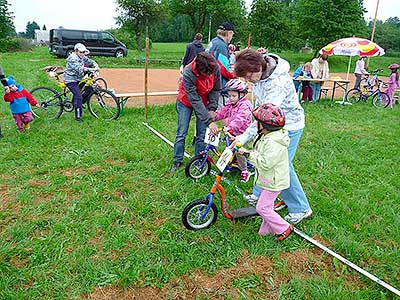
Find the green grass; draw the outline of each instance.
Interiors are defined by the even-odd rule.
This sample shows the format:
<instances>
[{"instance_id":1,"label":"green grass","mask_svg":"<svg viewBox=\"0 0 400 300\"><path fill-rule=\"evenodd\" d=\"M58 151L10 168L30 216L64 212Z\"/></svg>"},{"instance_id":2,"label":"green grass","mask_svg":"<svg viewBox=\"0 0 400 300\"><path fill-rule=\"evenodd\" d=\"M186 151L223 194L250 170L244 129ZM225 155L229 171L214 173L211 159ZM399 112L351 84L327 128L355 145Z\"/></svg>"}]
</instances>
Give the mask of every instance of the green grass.
<instances>
[{"instance_id":1,"label":"green grass","mask_svg":"<svg viewBox=\"0 0 400 300\"><path fill-rule=\"evenodd\" d=\"M260 237L256 233L260 223L259 218L232 222L219 215L217 222L209 229L196 232L186 230L181 223L181 211L190 201L204 197L213 182L211 177L195 182L186 178L183 171L172 177L168 172L172 158L172 149L142 125L144 108L126 109L125 115L114 122L105 123L94 119L85 111L84 124L73 123L73 115L66 113L58 120L50 122L36 119L30 132L19 134L15 128L6 103L2 102L0 112L4 138L0 139L0 196L0 299L84 299L94 292L114 292L114 299L121 299L123 295L150 295L156 293L166 299L186 298L191 299L349 299L395 299L393 294L318 250L295 234L279 245L272 236ZM392 109L376 110L369 103L350 106L330 105L326 100L314 105L305 105L307 123L294 163L314 212L313 218L300 223L299 228L365 269L396 287L400 287L399 210L399 104ZM30 73L43 64L51 64L53 59L34 51L34 55L14 54L0 55L4 69L13 73L20 82L34 84L42 79ZM173 141L176 127L175 105L149 107L149 124ZM231 206L245 206L244 202L231 186L225 186ZM240 185L246 191L251 191L251 183ZM238 184L238 177L233 174L228 177Z\"/></svg>"}]
</instances>

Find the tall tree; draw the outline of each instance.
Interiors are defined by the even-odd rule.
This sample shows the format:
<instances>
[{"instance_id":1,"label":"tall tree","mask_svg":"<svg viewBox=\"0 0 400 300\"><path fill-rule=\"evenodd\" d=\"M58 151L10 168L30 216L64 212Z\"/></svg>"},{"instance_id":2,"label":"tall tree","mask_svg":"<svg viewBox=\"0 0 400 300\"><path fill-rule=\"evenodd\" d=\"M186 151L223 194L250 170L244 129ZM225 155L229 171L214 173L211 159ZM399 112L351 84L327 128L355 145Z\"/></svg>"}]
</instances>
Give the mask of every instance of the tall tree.
<instances>
[{"instance_id":1,"label":"tall tree","mask_svg":"<svg viewBox=\"0 0 400 300\"><path fill-rule=\"evenodd\" d=\"M35 37L35 31L36 29L40 29L39 25L34 21L32 22L28 22L26 26L26 37L32 39L36 38Z\"/></svg>"},{"instance_id":2,"label":"tall tree","mask_svg":"<svg viewBox=\"0 0 400 300\"><path fill-rule=\"evenodd\" d=\"M0 38L5 38L9 36L11 34L15 33L15 28L13 22L13 18L12 14L9 10L10 3L9 5L7 1L8 0L0 0Z\"/></svg>"},{"instance_id":3,"label":"tall tree","mask_svg":"<svg viewBox=\"0 0 400 300\"><path fill-rule=\"evenodd\" d=\"M285 49L290 48L292 39L291 38L289 11L289 5L291 4L286 1L274 0L255 0L252 4L249 16L249 26L252 37L252 44L254 45L276 49Z\"/></svg>"},{"instance_id":4,"label":"tall tree","mask_svg":"<svg viewBox=\"0 0 400 300\"><path fill-rule=\"evenodd\" d=\"M295 17L298 30L297 35L305 41L308 39L310 46L317 50L329 43L340 38L349 37L354 35L364 37L368 31L363 17L364 11L362 0L298 0L295 9Z\"/></svg>"},{"instance_id":5,"label":"tall tree","mask_svg":"<svg viewBox=\"0 0 400 300\"><path fill-rule=\"evenodd\" d=\"M162 19L163 11L164 13L162 2L161 0L117 0L119 7L120 14L117 18L117 23L121 25L126 30L130 32L133 31L136 36L138 48L139 51L142 51L142 36L145 31L146 26L147 26L158 20Z\"/></svg>"}]
</instances>

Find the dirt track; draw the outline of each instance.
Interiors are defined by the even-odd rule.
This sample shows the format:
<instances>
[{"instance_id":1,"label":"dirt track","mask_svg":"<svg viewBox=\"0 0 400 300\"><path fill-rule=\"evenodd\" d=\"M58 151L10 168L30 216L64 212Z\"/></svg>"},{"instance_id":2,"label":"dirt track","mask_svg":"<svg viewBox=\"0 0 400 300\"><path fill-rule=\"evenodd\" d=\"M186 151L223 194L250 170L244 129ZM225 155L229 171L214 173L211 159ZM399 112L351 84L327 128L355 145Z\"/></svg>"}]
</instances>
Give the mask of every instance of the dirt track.
<instances>
[{"instance_id":1,"label":"dirt track","mask_svg":"<svg viewBox=\"0 0 400 300\"><path fill-rule=\"evenodd\" d=\"M101 69L101 76L107 79L108 87L114 89L116 93L137 93L144 92L144 69ZM179 70L175 69L149 69L148 78L149 76L149 81L148 92L167 92L177 91L178 87ZM153 97L149 96L149 105L160 105L175 102L177 96L161 96ZM127 106L139 106L144 105L144 97L132 98L127 102ZM346 73L331 73L331 78L335 78L339 77L342 79L346 79ZM353 87L355 78L353 74L349 74L349 88ZM335 93L335 98L339 98L343 96L343 92L341 89L337 89ZM328 83L323 86L331 87L333 83ZM388 78L382 78L385 82Z\"/></svg>"}]
</instances>

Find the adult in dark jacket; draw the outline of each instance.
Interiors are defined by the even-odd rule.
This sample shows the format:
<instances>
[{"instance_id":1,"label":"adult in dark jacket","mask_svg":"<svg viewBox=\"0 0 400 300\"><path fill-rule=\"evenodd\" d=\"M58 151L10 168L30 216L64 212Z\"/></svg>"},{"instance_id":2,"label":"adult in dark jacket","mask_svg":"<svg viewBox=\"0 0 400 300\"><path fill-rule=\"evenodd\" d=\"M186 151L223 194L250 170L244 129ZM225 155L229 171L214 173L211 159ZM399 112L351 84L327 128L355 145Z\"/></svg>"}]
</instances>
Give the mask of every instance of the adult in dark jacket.
<instances>
[{"instance_id":1,"label":"adult in dark jacket","mask_svg":"<svg viewBox=\"0 0 400 300\"><path fill-rule=\"evenodd\" d=\"M196 33L192 42L187 45L185 54L182 60L182 64L180 70L182 72L183 72L183 68L191 62L192 62L199 52L203 52L205 50L204 47L202 43L203 35L200 33Z\"/></svg>"},{"instance_id":2,"label":"adult in dark jacket","mask_svg":"<svg viewBox=\"0 0 400 300\"><path fill-rule=\"evenodd\" d=\"M218 134L218 127L213 121L218 104L218 100L221 89L221 79L220 70L216 61L210 54L201 51L190 64L186 66L183 72L183 80L180 82L178 95L176 103L176 110L178 114L178 122L174 147L173 164L171 168L171 172L175 172L181 166L184 155L185 141L187 135L191 117L194 110L196 118L195 154L197 155L205 149L204 139L207 126L213 134Z\"/></svg>"}]
</instances>

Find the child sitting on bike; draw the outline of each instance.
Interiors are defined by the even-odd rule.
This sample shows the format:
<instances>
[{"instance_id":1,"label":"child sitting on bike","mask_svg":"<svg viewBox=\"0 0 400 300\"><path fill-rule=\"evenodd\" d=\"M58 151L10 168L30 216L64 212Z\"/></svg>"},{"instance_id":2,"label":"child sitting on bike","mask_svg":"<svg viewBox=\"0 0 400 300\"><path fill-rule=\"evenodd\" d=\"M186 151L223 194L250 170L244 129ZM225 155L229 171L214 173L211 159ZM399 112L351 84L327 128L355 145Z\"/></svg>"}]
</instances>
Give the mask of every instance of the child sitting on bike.
<instances>
[{"instance_id":1,"label":"child sitting on bike","mask_svg":"<svg viewBox=\"0 0 400 300\"><path fill-rule=\"evenodd\" d=\"M390 71L391 69L391 74L387 83L388 86L386 90L384 91L389 95L390 99L390 103L388 107L393 108L393 100L394 90L395 92L396 88L400 88L399 77L398 71L399 67L399 65L397 64L391 64L389 67Z\"/></svg>"},{"instance_id":2,"label":"child sitting on bike","mask_svg":"<svg viewBox=\"0 0 400 300\"><path fill-rule=\"evenodd\" d=\"M243 133L248 128L252 122L252 104L246 97L248 90L247 84L239 79L230 79L225 86L225 88L228 92L229 100L226 105L221 108L216 112L215 121L220 120L227 119L223 131L232 138ZM251 175L247 168L247 162L245 157L241 154L237 153L236 156L238 167L241 172L240 176L241 178L241 182L247 182Z\"/></svg>"},{"instance_id":3,"label":"child sitting on bike","mask_svg":"<svg viewBox=\"0 0 400 300\"><path fill-rule=\"evenodd\" d=\"M84 55L89 51L82 43L77 43L74 47L74 52L67 58L67 62L65 70L63 75L64 81L69 89L73 95L73 103L75 111L75 120L82 123L82 103L85 103L88 97L92 91L92 87L86 87L82 94L79 85L79 83L83 78L87 72L100 70L97 63Z\"/></svg>"},{"instance_id":4,"label":"child sitting on bike","mask_svg":"<svg viewBox=\"0 0 400 300\"><path fill-rule=\"evenodd\" d=\"M254 109L253 114L257 122L258 135L254 143L255 150L248 150L242 147L237 151L243 154L247 154L251 163L255 165L256 171L255 184L263 189L256 206L256 211L262 218L262 223L258 232L261 236L271 233L277 236L278 241L282 241L288 237L294 230L293 226L283 219L274 210L274 202L281 191L289 187L290 184L288 158L288 152L289 138L287 132L282 128L285 124L285 117L283 111L279 108L270 103L265 103Z\"/></svg>"},{"instance_id":5,"label":"child sitting on bike","mask_svg":"<svg viewBox=\"0 0 400 300\"><path fill-rule=\"evenodd\" d=\"M20 85L16 83L15 79L11 76L8 76L4 81L8 84L4 87L5 91L4 100L9 103L10 108L17 128L20 132L22 132L30 128L29 124L33 119L33 117L30 105L33 106L39 106L38 102L37 102L29 92Z\"/></svg>"}]
</instances>

